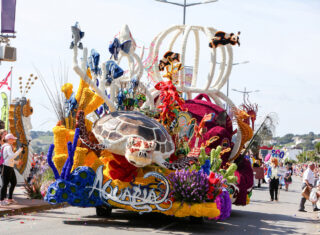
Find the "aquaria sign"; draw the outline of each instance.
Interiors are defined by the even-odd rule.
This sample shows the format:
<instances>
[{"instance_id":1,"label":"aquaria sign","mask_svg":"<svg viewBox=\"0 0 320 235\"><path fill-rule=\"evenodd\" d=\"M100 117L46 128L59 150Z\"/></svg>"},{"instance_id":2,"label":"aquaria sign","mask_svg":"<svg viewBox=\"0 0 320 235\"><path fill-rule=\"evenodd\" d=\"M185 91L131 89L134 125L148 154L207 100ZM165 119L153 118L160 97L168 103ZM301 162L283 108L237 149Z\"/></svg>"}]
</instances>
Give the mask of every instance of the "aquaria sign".
<instances>
[{"instance_id":1,"label":"aquaria sign","mask_svg":"<svg viewBox=\"0 0 320 235\"><path fill-rule=\"evenodd\" d=\"M169 181L161 174L154 172L149 172L143 176L146 178L153 177L156 179L155 182L147 185L137 185L133 183L129 186L123 189L119 190L118 186L111 186L112 180L110 179L103 185L103 166L100 166L97 170L95 180L93 186L88 186L92 189L89 195L89 198L96 189L98 191L101 199L106 203L108 203L108 200L124 205L128 205L135 209L140 211L140 213L149 212L153 211L152 205L157 209L155 210L164 211L171 209L172 204L171 200L168 200L168 197L170 189ZM165 208L161 207L160 204L165 202L170 203Z\"/></svg>"}]
</instances>

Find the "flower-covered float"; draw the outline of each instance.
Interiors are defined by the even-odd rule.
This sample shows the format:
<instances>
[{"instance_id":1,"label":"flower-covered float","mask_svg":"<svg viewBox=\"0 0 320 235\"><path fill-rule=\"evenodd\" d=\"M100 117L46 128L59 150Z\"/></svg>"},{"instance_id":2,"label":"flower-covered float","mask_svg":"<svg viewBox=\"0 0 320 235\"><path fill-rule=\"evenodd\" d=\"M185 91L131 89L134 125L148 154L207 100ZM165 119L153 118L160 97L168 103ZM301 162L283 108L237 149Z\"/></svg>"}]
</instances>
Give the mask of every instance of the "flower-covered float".
<instances>
[{"instance_id":1,"label":"flower-covered float","mask_svg":"<svg viewBox=\"0 0 320 235\"><path fill-rule=\"evenodd\" d=\"M65 96L65 107L64 116L53 129L55 143L50 146L47 158L56 178L55 182L49 186L45 199L52 204L66 202L73 206L88 207L97 207L97 215L109 215L113 207L144 213L149 212L157 212L178 217L192 216L224 219L230 216L231 204L246 205L252 187L253 175L251 165L240 153L246 143L252 136L252 129L243 121L249 117L247 113L236 108L232 101L220 91L230 76L232 64L232 45L239 43L238 35L226 34L211 28L192 26L175 26L159 34L150 45L148 58L143 61L143 52L139 57L136 52L137 46L127 25L122 28L118 37L109 45L110 59L100 65L100 54L92 48L90 56L81 41L84 35L78 24L71 27L73 39L70 48L74 51L73 64L75 73L80 77L79 89L73 92L73 85L69 83L63 85L61 89ZM204 32L208 40L211 59L207 82L204 88L196 88L199 59L199 32ZM187 38L191 31L195 34L196 53L192 79L190 86L185 86L184 64ZM170 33L175 33L168 50L163 56L158 56L160 47L164 39ZM182 53L173 52L172 48L178 36L183 34ZM217 78L213 84L217 52L220 51L222 60ZM122 59L128 59L128 70L121 68ZM83 49L82 62L78 62L78 49ZM149 81L141 80L145 70ZM229 106L231 115L223 108L225 103ZM236 135L236 141L232 142L232 135ZM192 94L197 94L196 98L192 99ZM233 130L233 121L237 128Z\"/></svg>"}]
</instances>

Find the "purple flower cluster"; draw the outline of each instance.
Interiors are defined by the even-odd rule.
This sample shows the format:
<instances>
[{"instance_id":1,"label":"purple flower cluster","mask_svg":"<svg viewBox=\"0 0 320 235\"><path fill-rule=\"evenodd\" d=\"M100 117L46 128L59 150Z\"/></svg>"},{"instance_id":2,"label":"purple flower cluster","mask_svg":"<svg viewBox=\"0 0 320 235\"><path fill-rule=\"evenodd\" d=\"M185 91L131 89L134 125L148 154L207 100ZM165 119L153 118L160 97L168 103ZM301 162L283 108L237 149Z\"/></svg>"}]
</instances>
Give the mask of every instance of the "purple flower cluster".
<instances>
[{"instance_id":1,"label":"purple flower cluster","mask_svg":"<svg viewBox=\"0 0 320 235\"><path fill-rule=\"evenodd\" d=\"M172 192L175 201L185 202L192 203L201 203L207 201L207 193L209 189L209 184L207 175L201 171L194 171L182 170L178 171L170 174L167 178L171 181L172 187Z\"/></svg>"},{"instance_id":2,"label":"purple flower cluster","mask_svg":"<svg viewBox=\"0 0 320 235\"><path fill-rule=\"evenodd\" d=\"M224 220L230 217L232 204L229 194L230 193L226 190L223 190L221 194L217 197L215 201L218 209L220 210L220 215L217 217L213 219L217 220Z\"/></svg>"}]
</instances>

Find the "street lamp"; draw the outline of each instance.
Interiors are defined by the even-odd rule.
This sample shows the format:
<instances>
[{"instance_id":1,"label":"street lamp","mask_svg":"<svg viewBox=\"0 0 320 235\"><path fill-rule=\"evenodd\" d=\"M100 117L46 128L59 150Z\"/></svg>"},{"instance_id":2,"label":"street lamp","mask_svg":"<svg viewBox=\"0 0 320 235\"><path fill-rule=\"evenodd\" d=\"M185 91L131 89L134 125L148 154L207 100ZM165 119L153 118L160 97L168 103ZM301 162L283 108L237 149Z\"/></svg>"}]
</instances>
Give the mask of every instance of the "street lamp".
<instances>
[{"instance_id":1,"label":"street lamp","mask_svg":"<svg viewBox=\"0 0 320 235\"><path fill-rule=\"evenodd\" d=\"M214 3L212 2L216 2L219 0L206 0L199 2L187 4L186 0L184 0L184 3L183 4L175 2L171 2L166 0L154 0L156 1L164 3L166 3L178 6L183 7L183 25L185 25L186 8L192 6L203 4Z\"/></svg>"},{"instance_id":2,"label":"street lamp","mask_svg":"<svg viewBox=\"0 0 320 235\"><path fill-rule=\"evenodd\" d=\"M235 89L232 89L232 90L243 94L243 100L245 104L245 97L248 96L249 96L249 94L254 92L258 92L261 90L248 91L246 90L246 86L243 91Z\"/></svg>"}]
</instances>

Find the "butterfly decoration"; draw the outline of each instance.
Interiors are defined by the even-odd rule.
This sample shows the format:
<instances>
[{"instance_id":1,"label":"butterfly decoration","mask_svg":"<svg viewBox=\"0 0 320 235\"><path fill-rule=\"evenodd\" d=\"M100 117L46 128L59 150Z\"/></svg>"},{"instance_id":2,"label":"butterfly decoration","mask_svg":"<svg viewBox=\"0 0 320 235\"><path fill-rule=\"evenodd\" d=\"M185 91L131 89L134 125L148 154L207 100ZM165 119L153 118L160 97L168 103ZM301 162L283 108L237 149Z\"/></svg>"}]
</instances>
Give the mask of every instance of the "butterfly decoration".
<instances>
[{"instance_id":1,"label":"butterfly decoration","mask_svg":"<svg viewBox=\"0 0 320 235\"><path fill-rule=\"evenodd\" d=\"M121 50L127 54L129 53L131 47L132 41L130 40L124 41L126 42L120 43L120 42L118 38L114 38L113 42L109 45L109 51L112 55L111 54L111 59L112 57L116 60L118 60L118 54L119 54Z\"/></svg>"}]
</instances>

